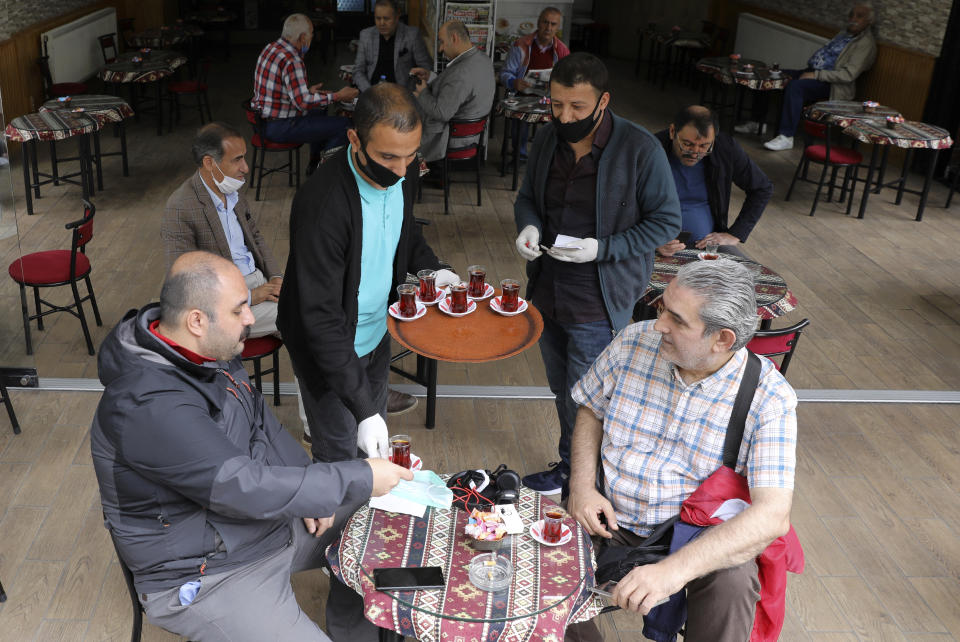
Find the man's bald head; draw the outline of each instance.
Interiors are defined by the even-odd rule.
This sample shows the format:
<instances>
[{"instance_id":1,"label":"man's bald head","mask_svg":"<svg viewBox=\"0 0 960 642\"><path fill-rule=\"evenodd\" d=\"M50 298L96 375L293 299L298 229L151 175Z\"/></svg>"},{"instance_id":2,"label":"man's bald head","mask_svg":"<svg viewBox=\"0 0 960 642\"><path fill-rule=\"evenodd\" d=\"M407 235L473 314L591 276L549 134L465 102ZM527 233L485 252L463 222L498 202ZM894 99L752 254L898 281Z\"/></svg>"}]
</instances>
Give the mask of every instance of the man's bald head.
<instances>
[{"instance_id":1,"label":"man's bald head","mask_svg":"<svg viewBox=\"0 0 960 642\"><path fill-rule=\"evenodd\" d=\"M700 136L709 136L711 128L715 133L718 129L716 115L707 107L699 105L690 105L679 110L675 116L672 123L676 131L682 130L688 125L692 125Z\"/></svg>"},{"instance_id":2,"label":"man's bald head","mask_svg":"<svg viewBox=\"0 0 960 642\"><path fill-rule=\"evenodd\" d=\"M197 251L184 254L176 259L165 277L160 296L161 314L161 322L165 325L176 325L183 315L194 309L202 310L213 321L215 317L215 306L222 283L222 277L232 270L237 270L234 264L224 258L208 252Z\"/></svg>"}]
</instances>

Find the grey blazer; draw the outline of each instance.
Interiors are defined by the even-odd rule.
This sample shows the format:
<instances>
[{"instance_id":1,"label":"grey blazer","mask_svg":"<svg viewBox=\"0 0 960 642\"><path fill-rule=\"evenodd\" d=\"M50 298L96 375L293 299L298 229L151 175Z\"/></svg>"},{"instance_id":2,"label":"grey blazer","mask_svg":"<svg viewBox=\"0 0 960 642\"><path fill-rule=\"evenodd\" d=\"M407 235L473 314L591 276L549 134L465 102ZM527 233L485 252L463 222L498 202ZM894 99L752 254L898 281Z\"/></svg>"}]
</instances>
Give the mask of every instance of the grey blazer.
<instances>
[{"instance_id":1,"label":"grey blazer","mask_svg":"<svg viewBox=\"0 0 960 642\"><path fill-rule=\"evenodd\" d=\"M398 84L404 85L412 67L418 66L429 70L433 68L432 60L421 37L418 29L399 22L394 37L394 63L395 77ZM376 67L379 55L380 35L376 27L372 26L362 30L359 37L359 44L355 60L353 81L361 93L371 86L370 77Z\"/></svg>"},{"instance_id":2,"label":"grey blazer","mask_svg":"<svg viewBox=\"0 0 960 642\"><path fill-rule=\"evenodd\" d=\"M448 124L451 119L470 120L482 118L491 112L495 90L495 77L491 58L477 49L472 48L450 63L444 70L417 98L426 116L421 145L422 152L426 161L434 161L445 157L448 139ZM475 142L464 138L464 145Z\"/></svg>"}]
</instances>

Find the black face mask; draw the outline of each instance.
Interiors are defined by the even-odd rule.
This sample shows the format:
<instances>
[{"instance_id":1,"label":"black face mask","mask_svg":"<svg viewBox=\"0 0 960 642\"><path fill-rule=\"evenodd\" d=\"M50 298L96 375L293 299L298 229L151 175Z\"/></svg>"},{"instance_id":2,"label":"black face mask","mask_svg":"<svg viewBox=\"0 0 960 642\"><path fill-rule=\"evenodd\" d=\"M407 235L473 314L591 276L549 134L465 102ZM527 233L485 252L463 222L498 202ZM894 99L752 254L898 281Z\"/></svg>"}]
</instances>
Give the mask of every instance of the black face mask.
<instances>
[{"instance_id":1,"label":"black face mask","mask_svg":"<svg viewBox=\"0 0 960 642\"><path fill-rule=\"evenodd\" d=\"M402 176L398 176L390 169L374 161L366 150L365 145L361 148L366 158L366 164L361 166L365 174L381 187L388 188L394 185L401 180Z\"/></svg>"},{"instance_id":2,"label":"black face mask","mask_svg":"<svg viewBox=\"0 0 960 642\"><path fill-rule=\"evenodd\" d=\"M599 105L600 100L599 98L596 105L589 117L569 123L562 123L552 111L553 123L557 135L559 139L568 143L577 143L591 133L599 118L596 115Z\"/></svg>"}]
</instances>

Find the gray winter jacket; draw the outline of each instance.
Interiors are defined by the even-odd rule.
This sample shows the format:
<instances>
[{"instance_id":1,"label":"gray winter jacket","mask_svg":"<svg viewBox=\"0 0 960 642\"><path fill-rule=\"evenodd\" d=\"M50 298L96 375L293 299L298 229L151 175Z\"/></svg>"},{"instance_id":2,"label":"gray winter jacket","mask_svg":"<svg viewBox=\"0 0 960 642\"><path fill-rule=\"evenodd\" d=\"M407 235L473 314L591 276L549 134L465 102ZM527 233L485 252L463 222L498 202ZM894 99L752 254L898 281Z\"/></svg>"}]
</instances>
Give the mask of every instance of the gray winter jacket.
<instances>
[{"instance_id":1,"label":"gray winter jacket","mask_svg":"<svg viewBox=\"0 0 960 642\"><path fill-rule=\"evenodd\" d=\"M200 576L230 570L262 558L284 547L291 539L290 525L294 518L329 516L341 506L370 496L373 472L364 460L314 465L303 449L266 408L262 396L252 387L239 360L195 365L151 334L148 325L159 317L159 304L151 304L139 311L131 310L105 340L99 353L99 377L105 388L91 427L91 450L107 527L114 533L121 557L132 570L137 591L147 593L170 589Z\"/></svg>"}]
</instances>

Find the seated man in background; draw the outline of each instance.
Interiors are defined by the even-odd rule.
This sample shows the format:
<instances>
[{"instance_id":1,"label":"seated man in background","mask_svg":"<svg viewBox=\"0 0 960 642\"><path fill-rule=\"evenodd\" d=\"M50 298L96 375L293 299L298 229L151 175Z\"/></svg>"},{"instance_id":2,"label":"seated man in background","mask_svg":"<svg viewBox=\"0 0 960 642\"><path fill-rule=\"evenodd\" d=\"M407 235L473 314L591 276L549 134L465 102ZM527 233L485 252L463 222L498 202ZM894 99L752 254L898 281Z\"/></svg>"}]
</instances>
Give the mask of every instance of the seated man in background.
<instances>
[{"instance_id":1,"label":"seated man in background","mask_svg":"<svg viewBox=\"0 0 960 642\"><path fill-rule=\"evenodd\" d=\"M718 245L723 252L744 256L738 245L744 242L760 218L773 193L773 184L732 137L718 131L716 116L706 107L695 105L680 110L668 128L656 134L668 156L681 206L682 218L682 230L691 234L685 244L675 238L657 249L659 255L670 256L688 246L703 249L707 244ZM734 183L745 192L745 198L739 214L731 226L728 222L731 188Z\"/></svg>"},{"instance_id":2,"label":"seated man in background","mask_svg":"<svg viewBox=\"0 0 960 642\"><path fill-rule=\"evenodd\" d=\"M134 583L148 621L192 640L330 640L299 608L290 583L290 574L325 565L324 551L357 506L373 495L381 495L413 473L382 459L358 460L333 464L314 464L268 409L260 393L251 386L238 356L254 319L247 302L248 291L241 272L229 261L204 251L180 255L165 278L159 302L129 312L104 341L97 360L104 390L91 427L91 449L107 529L111 531L120 557L133 573ZM327 629L337 641L378 640L376 628L364 618L361 597L331 575L326 614Z\"/></svg>"},{"instance_id":3,"label":"seated man in background","mask_svg":"<svg viewBox=\"0 0 960 642\"><path fill-rule=\"evenodd\" d=\"M876 58L876 42L870 28L874 22L874 10L869 4L858 3L849 11L847 28L814 53L808 61L806 70L783 70L794 79L786 85L784 92L778 136L763 144L768 149L775 152L793 148L793 139L800 122L804 106L822 100L852 100L856 92L856 80L864 72L871 68ZM754 112L754 121L736 126L735 131L742 133L761 133L761 125L767 106L766 100L758 100Z\"/></svg>"},{"instance_id":4,"label":"seated man in background","mask_svg":"<svg viewBox=\"0 0 960 642\"><path fill-rule=\"evenodd\" d=\"M637 546L659 526L679 513L683 502L724 463L724 438L748 359L746 345L754 333L757 321L753 276L747 267L730 260L687 263L665 290L659 320L635 323L616 336L571 391L579 407L574 435L568 511L592 534L624 546ZM686 587L687 614L685 639L690 641L743 642L750 639L760 587L756 557L775 539L788 533L794 481L796 436L796 394L770 360L761 359L759 380L744 426L735 471L746 478L752 503L726 522L706 529L702 534L657 563L635 567L614 587L612 601L623 608L646 614L655 604ZM601 639L588 634L596 630L590 622L580 631L582 639ZM598 461L602 468L603 485L598 488Z\"/></svg>"},{"instance_id":5,"label":"seated man in background","mask_svg":"<svg viewBox=\"0 0 960 642\"><path fill-rule=\"evenodd\" d=\"M372 85L382 81L406 85L412 67L432 67L432 61L418 29L399 22L399 12L395 0L376 0L374 7L375 26L364 29L360 32L359 43L355 60L353 78L355 85L362 93Z\"/></svg>"},{"instance_id":6,"label":"seated man in background","mask_svg":"<svg viewBox=\"0 0 960 642\"><path fill-rule=\"evenodd\" d=\"M448 123L452 120L473 120L483 118L490 113L495 90L495 77L491 58L473 46L466 28L461 22L452 19L441 26L438 35L438 49L449 61L442 73L437 76L423 68L417 67L412 70L418 77L419 81L414 93L425 116L421 146L423 156L427 162L439 161L446 155L448 138ZM461 145L471 145L475 140L464 138Z\"/></svg>"},{"instance_id":7,"label":"seated man in background","mask_svg":"<svg viewBox=\"0 0 960 642\"><path fill-rule=\"evenodd\" d=\"M570 54L569 48L555 35L563 26L563 13L555 7L547 7L541 10L536 31L518 39L510 49L500 74L500 82L509 91L514 91L521 94L526 93L530 85L524 78L528 70L537 70L552 69L557 61ZM529 123L511 120L514 144L519 144L519 151L521 158L526 158L526 151L529 128Z\"/></svg>"},{"instance_id":8,"label":"seated man in background","mask_svg":"<svg viewBox=\"0 0 960 642\"><path fill-rule=\"evenodd\" d=\"M314 31L312 21L305 14L292 14L284 22L281 38L268 44L259 55L255 71L254 90L251 107L260 113L265 121L263 134L271 141L289 143L310 143L311 151L308 173L319 163L323 149L346 145L346 130L350 124L347 118L328 116L324 108L332 102L353 100L359 93L356 88L344 87L336 92L320 92L322 83L308 85L306 69L303 58L312 42Z\"/></svg>"}]
</instances>

